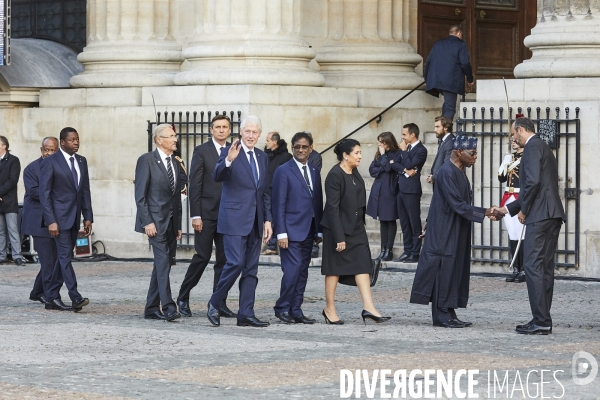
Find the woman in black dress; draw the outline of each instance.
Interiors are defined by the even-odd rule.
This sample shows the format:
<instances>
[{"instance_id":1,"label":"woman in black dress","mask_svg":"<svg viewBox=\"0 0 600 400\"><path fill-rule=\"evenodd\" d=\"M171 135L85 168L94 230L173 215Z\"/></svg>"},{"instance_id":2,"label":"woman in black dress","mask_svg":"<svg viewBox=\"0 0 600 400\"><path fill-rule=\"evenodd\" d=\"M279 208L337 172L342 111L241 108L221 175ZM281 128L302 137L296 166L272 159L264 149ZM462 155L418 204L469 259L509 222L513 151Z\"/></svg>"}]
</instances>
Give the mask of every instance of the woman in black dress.
<instances>
[{"instance_id":1,"label":"woman in black dress","mask_svg":"<svg viewBox=\"0 0 600 400\"><path fill-rule=\"evenodd\" d=\"M326 306L322 313L327 323L338 324L344 324L337 316L335 305L335 293L340 277L354 278L363 300L363 310L361 316L364 320L369 318L377 322L385 322L391 317L382 317L374 306L371 293L369 272L372 268L372 264L367 234L365 228L366 191L364 182L356 168L360 163L362 156L359 142L352 139L345 139L336 145L334 150L340 162L331 169L325 180L326 203L321 224L323 228L323 244L322 275L326 275L325 282Z\"/></svg>"},{"instance_id":2,"label":"woman in black dress","mask_svg":"<svg viewBox=\"0 0 600 400\"><path fill-rule=\"evenodd\" d=\"M378 258L384 261L391 261L393 258L393 247L397 231L397 226L396 219L398 219L396 201L398 174L392 168L393 163L400 162L401 156L398 144L394 136L391 132L383 132L378 137L378 149L375 155L375 160L370 164L369 171L371 177L375 178L371 189L366 211L367 215L380 220L381 252Z\"/></svg>"}]
</instances>

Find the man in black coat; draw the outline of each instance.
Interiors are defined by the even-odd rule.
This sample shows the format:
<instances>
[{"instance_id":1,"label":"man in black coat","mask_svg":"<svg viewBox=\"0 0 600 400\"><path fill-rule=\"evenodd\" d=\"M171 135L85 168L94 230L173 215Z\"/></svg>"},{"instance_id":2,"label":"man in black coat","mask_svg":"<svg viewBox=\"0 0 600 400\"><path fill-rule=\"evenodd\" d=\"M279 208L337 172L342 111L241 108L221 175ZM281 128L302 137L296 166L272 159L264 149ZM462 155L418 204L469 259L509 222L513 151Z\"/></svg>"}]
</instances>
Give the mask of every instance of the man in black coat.
<instances>
[{"instance_id":1,"label":"man in black coat","mask_svg":"<svg viewBox=\"0 0 600 400\"><path fill-rule=\"evenodd\" d=\"M392 260L397 262L414 263L418 262L421 246L420 236L422 231L420 212L420 202L422 194L422 188L420 180L421 172L427 158L427 150L419 139L419 127L412 122L403 126L402 140L399 145L401 152L401 162L391 164L392 169L398 173L398 182L397 207L403 236L404 252L399 258Z\"/></svg>"},{"instance_id":2,"label":"man in black coat","mask_svg":"<svg viewBox=\"0 0 600 400\"><path fill-rule=\"evenodd\" d=\"M431 173L427 178L427 183L434 184L436 175L442 165L450 159L452 152L454 135L452 133L453 122L451 118L441 116L435 118L434 130L438 141L438 148L432 167Z\"/></svg>"},{"instance_id":3,"label":"man in black coat","mask_svg":"<svg viewBox=\"0 0 600 400\"><path fill-rule=\"evenodd\" d=\"M444 98L444 102L442 110L442 115L453 119L456 111L457 94L465 94L464 85L464 76L466 76L469 86L473 86L474 80L466 43L462 41L463 36L463 32L461 28L455 25L450 28L448 38L437 41L433 46L425 63L424 70L424 76L426 83L426 92L436 97L441 93Z\"/></svg>"},{"instance_id":4,"label":"man in black coat","mask_svg":"<svg viewBox=\"0 0 600 400\"><path fill-rule=\"evenodd\" d=\"M265 141L265 152L269 158L268 171L268 189L270 194L272 191L272 184L274 175L277 168L290 160L292 156L288 151L286 142L280 136L278 132L269 132ZM277 240L274 234L267 244L267 249L262 253L265 255L277 255Z\"/></svg>"},{"instance_id":5,"label":"man in black coat","mask_svg":"<svg viewBox=\"0 0 600 400\"><path fill-rule=\"evenodd\" d=\"M215 253L213 293L219 280L226 261L223 242L223 235L217 232L218 215L222 190L222 182L215 182L212 176L214 170L222 149L231 144L226 141L230 135L231 127L230 118L222 114L214 117L211 122L210 130L212 137L205 143L196 147L193 154L190 171L189 186L189 194L190 214L194 231L194 241L195 253L189 266L181 286L177 300L180 312L183 316L191 317L192 313L189 306L190 291L197 285L210 260L214 241ZM228 309L225 298L219 308L221 317L235 318L237 314Z\"/></svg>"},{"instance_id":6,"label":"man in black coat","mask_svg":"<svg viewBox=\"0 0 600 400\"><path fill-rule=\"evenodd\" d=\"M8 139L4 136L0 136L0 263L7 262L7 233L11 244L13 261L18 265L23 265L24 263L21 253L21 243L18 223L17 218L18 211L17 186L21 169L20 162L18 158L9 153L9 144Z\"/></svg>"},{"instance_id":7,"label":"man in black coat","mask_svg":"<svg viewBox=\"0 0 600 400\"><path fill-rule=\"evenodd\" d=\"M533 318L529 323L516 326L516 332L522 334L541 334L546 335L552 333L552 319L550 313L553 295L555 263L554 259L561 225L565 219L564 209L558 191L558 168L556 159L549 147L535 132L534 124L529 118L520 117L512 124L511 133L516 141L524 150L520 166L520 191L518 200L506 205L502 210L512 216L518 214L519 221L526 225L527 234L523 240L524 266L529 299Z\"/></svg>"},{"instance_id":8,"label":"man in black coat","mask_svg":"<svg viewBox=\"0 0 600 400\"><path fill-rule=\"evenodd\" d=\"M308 163L313 165L320 172L322 168L322 157L320 153L314 149L313 145L311 144L310 152L308 160ZM313 247L311 257L314 258L319 258L319 242L315 241L313 244ZM311 132L304 132L313 140Z\"/></svg>"},{"instance_id":9,"label":"man in black coat","mask_svg":"<svg viewBox=\"0 0 600 400\"><path fill-rule=\"evenodd\" d=\"M172 298L169 277L171 266L175 264L176 248L176 243L181 237L181 222L182 212L180 182L180 167L173 154L177 147L177 136L169 124L161 124L156 127L153 135L156 149L139 157L136 165L135 176L135 198L137 209L135 225L135 231L147 235L152 246L154 258L154 264L147 296L145 311L145 319L163 320L170 321L181 317Z\"/></svg>"}]
</instances>

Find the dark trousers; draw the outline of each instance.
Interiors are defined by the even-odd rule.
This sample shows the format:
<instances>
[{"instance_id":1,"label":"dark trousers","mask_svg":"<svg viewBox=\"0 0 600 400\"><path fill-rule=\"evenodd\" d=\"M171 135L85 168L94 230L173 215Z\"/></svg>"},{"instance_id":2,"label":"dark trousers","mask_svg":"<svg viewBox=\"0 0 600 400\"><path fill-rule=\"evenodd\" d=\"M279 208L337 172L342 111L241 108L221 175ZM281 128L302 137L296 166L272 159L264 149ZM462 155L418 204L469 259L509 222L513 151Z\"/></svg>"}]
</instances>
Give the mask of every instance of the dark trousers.
<instances>
[{"instance_id":1,"label":"dark trousers","mask_svg":"<svg viewBox=\"0 0 600 400\"><path fill-rule=\"evenodd\" d=\"M299 317L303 315L301 308L308 277L308 272L314 239L314 229L311 229L307 237L304 241L288 241L288 249L280 249L281 265L283 273L280 290L280 296L274 307L275 313L280 313L287 312L294 317Z\"/></svg>"},{"instance_id":2,"label":"dark trousers","mask_svg":"<svg viewBox=\"0 0 600 400\"><path fill-rule=\"evenodd\" d=\"M524 267L530 305L535 324L539 326L548 327L552 327L552 320L550 314L553 295L555 261L554 261L558 238L562 222L560 219L549 219L534 223L527 224L527 231L523 241L524 261Z\"/></svg>"},{"instance_id":3,"label":"dark trousers","mask_svg":"<svg viewBox=\"0 0 600 400\"><path fill-rule=\"evenodd\" d=\"M223 242L223 235L217 232L217 220L203 220L202 232L194 231L194 245L196 254L192 258L181 286L177 301L189 302L190 292L197 285L209 262L212 253L213 241L215 245L215 256L213 288L214 293L226 261ZM223 303L226 303L224 298Z\"/></svg>"},{"instance_id":4,"label":"dark trousers","mask_svg":"<svg viewBox=\"0 0 600 400\"><path fill-rule=\"evenodd\" d=\"M46 295L48 301L52 301L60 298L60 291L63 281L68 290L69 297L73 301L80 301L82 298L77 289L77 282L75 273L71 261L79 229L75 226L68 230L59 230L59 235L53 239L57 254L57 258L53 268L52 275L49 288Z\"/></svg>"},{"instance_id":5,"label":"dark trousers","mask_svg":"<svg viewBox=\"0 0 600 400\"><path fill-rule=\"evenodd\" d=\"M443 95L444 101L442 108L442 116L449 117L447 118L453 119L456 113L457 93L446 91L439 91Z\"/></svg>"},{"instance_id":6,"label":"dark trousers","mask_svg":"<svg viewBox=\"0 0 600 400\"><path fill-rule=\"evenodd\" d=\"M397 208L403 235L404 253L408 255L420 255L421 241L419 237L422 231L420 213L420 203L421 195L417 194L399 193L397 196Z\"/></svg>"},{"instance_id":7,"label":"dark trousers","mask_svg":"<svg viewBox=\"0 0 600 400\"><path fill-rule=\"evenodd\" d=\"M389 249L393 248L397 231L397 224L395 220L393 221L380 221L380 225L381 245L382 249L385 248L389 248Z\"/></svg>"},{"instance_id":8,"label":"dark trousers","mask_svg":"<svg viewBox=\"0 0 600 400\"><path fill-rule=\"evenodd\" d=\"M448 308L440 307L438 306L439 296L439 278L440 280L439 273L436 277L433 288L431 300L432 310L432 320L434 324L439 323L444 323L451 319L452 317Z\"/></svg>"},{"instance_id":9,"label":"dark trousers","mask_svg":"<svg viewBox=\"0 0 600 400\"><path fill-rule=\"evenodd\" d=\"M160 310L162 304L162 312L166 314L170 314L177 311L175 303L172 298L169 273L170 275L171 266L175 264L176 248L176 234L173 229L173 219L171 218L166 232L162 234L157 233L154 237L148 238L153 249L154 261L145 310L145 316Z\"/></svg>"},{"instance_id":10,"label":"dark trousers","mask_svg":"<svg viewBox=\"0 0 600 400\"><path fill-rule=\"evenodd\" d=\"M227 260L216 288L209 302L216 308L222 303L239 276L239 288L240 294L237 318L242 319L254 316L254 310L255 292L258 281L257 275L261 246L261 237L259 233L258 225L255 218L254 226L248 236L227 235L223 234L225 255Z\"/></svg>"},{"instance_id":11,"label":"dark trousers","mask_svg":"<svg viewBox=\"0 0 600 400\"><path fill-rule=\"evenodd\" d=\"M52 281L52 272L57 259L57 250L53 239L49 237L40 237L34 236L33 239L35 249L38 254L38 258L40 263L40 270L36 277L33 289L30 294L30 298L38 298L43 295L47 297L50 294L45 292L50 288ZM57 278L61 286L63 283L62 272L59 268Z\"/></svg>"}]
</instances>

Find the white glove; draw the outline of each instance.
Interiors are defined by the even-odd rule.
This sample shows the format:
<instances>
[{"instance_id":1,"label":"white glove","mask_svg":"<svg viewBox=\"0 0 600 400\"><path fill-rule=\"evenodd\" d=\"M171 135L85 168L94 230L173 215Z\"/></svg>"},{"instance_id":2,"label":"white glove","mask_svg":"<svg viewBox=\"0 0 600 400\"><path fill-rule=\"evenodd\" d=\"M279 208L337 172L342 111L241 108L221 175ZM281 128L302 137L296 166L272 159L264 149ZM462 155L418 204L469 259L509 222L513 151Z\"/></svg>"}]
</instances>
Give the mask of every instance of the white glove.
<instances>
[{"instance_id":1,"label":"white glove","mask_svg":"<svg viewBox=\"0 0 600 400\"><path fill-rule=\"evenodd\" d=\"M512 155L508 154L504 156L504 158L502 163L498 171L498 175L503 175L503 176L507 174L507 169L510 164L511 164L512 160Z\"/></svg>"}]
</instances>

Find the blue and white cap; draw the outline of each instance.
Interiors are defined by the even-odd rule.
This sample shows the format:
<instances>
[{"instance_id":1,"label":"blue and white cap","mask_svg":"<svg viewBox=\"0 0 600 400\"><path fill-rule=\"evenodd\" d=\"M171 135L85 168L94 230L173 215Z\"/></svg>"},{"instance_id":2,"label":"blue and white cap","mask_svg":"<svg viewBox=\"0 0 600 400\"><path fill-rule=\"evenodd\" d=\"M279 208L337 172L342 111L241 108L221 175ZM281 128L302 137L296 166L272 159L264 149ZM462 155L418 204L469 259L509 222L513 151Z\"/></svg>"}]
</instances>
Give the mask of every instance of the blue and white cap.
<instances>
[{"instance_id":1,"label":"blue and white cap","mask_svg":"<svg viewBox=\"0 0 600 400\"><path fill-rule=\"evenodd\" d=\"M477 148L478 139L475 137L469 137L465 135L461 135L456 137L453 139L453 149L456 150L460 149L463 150L476 150Z\"/></svg>"}]
</instances>

